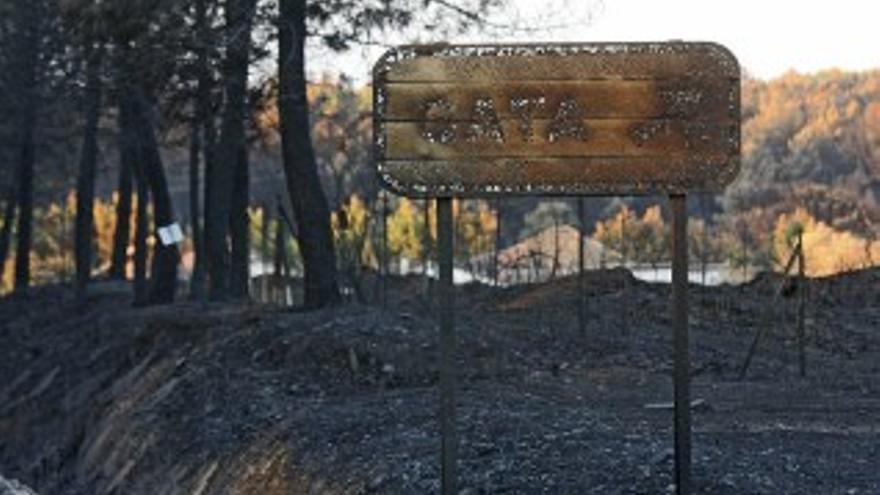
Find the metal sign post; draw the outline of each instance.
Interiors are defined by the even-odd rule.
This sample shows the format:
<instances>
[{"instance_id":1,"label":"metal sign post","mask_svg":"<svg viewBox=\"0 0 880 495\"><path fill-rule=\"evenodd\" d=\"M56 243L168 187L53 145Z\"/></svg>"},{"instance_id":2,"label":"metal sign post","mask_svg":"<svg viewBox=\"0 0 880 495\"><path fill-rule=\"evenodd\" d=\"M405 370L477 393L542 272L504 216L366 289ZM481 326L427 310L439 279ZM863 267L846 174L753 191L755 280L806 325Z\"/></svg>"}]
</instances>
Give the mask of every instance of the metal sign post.
<instances>
[{"instance_id":1,"label":"metal sign post","mask_svg":"<svg viewBox=\"0 0 880 495\"><path fill-rule=\"evenodd\" d=\"M456 466L453 265L452 198L499 198L507 196L669 195L673 213L673 260L672 313L674 352L676 486L679 494L689 493L691 482L687 275L687 234L686 193L722 190L738 174L740 142L740 70L736 58L720 44L675 42L663 43L607 43L491 45L412 45L389 50L374 66L374 155L379 180L386 189L412 198L437 198L440 271L440 419L442 434L442 493L455 494ZM584 329L583 270L579 269L579 326ZM579 268L583 266L583 237L580 243ZM585 217L580 203L579 218Z\"/></svg>"},{"instance_id":2,"label":"metal sign post","mask_svg":"<svg viewBox=\"0 0 880 495\"><path fill-rule=\"evenodd\" d=\"M439 363L440 385L440 418L442 438L441 459L442 495L456 495L456 470L457 448L455 418L456 379L454 361L456 344L454 322L454 293L453 278L454 234L452 198L438 198L437 204L439 267L440 317L440 358Z\"/></svg>"},{"instance_id":3,"label":"metal sign post","mask_svg":"<svg viewBox=\"0 0 880 495\"><path fill-rule=\"evenodd\" d=\"M690 494L691 440L690 390L689 328L688 315L688 254L686 196L682 194L670 195L672 214L672 249L673 253L672 268L672 314L674 355L673 360L674 402L674 435L675 475L677 494Z\"/></svg>"}]
</instances>

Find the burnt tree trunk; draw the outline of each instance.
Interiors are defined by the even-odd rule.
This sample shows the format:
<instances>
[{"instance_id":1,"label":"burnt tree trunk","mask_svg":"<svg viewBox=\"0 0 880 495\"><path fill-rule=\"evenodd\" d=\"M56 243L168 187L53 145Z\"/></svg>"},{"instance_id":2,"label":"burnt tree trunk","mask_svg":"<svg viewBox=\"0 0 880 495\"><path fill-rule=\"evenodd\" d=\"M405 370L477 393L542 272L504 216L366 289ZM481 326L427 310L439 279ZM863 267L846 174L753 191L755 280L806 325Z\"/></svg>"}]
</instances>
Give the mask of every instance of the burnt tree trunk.
<instances>
[{"instance_id":1,"label":"burnt tree trunk","mask_svg":"<svg viewBox=\"0 0 880 495\"><path fill-rule=\"evenodd\" d=\"M4 279L6 262L8 255L11 241L13 221L15 221L16 199L13 186L10 186L6 199L3 212L3 224L0 230L0 287L2 287L2 283Z\"/></svg>"},{"instance_id":2,"label":"burnt tree trunk","mask_svg":"<svg viewBox=\"0 0 880 495\"><path fill-rule=\"evenodd\" d=\"M20 120L18 124L19 138L17 144L18 164L17 205L18 213L16 233L16 252L14 285L16 293L26 291L30 283L30 258L32 243L33 213L33 190L35 155L35 139L38 101L37 92L37 69L40 49L39 20L41 13L37 2L21 0L15 2L14 13L18 26L16 63L12 73L17 86L12 89L18 96Z\"/></svg>"},{"instance_id":3,"label":"burnt tree trunk","mask_svg":"<svg viewBox=\"0 0 880 495\"><path fill-rule=\"evenodd\" d=\"M209 298L213 300L222 300L231 296L244 298L247 293L247 254L242 255L243 246L247 246L247 170L245 132L245 125L251 25L255 9L255 0L227 0L225 13L227 26L226 39L227 48L222 70L224 83L225 103L220 138L214 163L207 178L209 207L206 212L205 238L210 282ZM228 235L231 231L233 238L232 248L234 256L230 257ZM242 266L242 257L246 260ZM243 180L243 184L236 183Z\"/></svg>"},{"instance_id":4,"label":"burnt tree trunk","mask_svg":"<svg viewBox=\"0 0 880 495\"><path fill-rule=\"evenodd\" d=\"M141 152L140 137L134 115L136 110L133 101L130 88L123 84L118 103L119 111L120 153L121 159L129 162L129 169L136 183L136 191L137 205L135 221L134 244L134 305L139 306L146 305L148 301L147 265L148 257L146 240L149 235L149 219L148 215L149 195L149 188L144 175L144 167Z\"/></svg>"},{"instance_id":5,"label":"burnt tree trunk","mask_svg":"<svg viewBox=\"0 0 880 495\"><path fill-rule=\"evenodd\" d=\"M138 135L139 155L143 178L149 187L153 202L154 225L157 229L174 223L173 207L155 135L152 115L154 110L153 105L140 88L134 88L132 98L134 127ZM161 242L155 242L153 253L150 288L147 302L151 304L173 303L177 282L177 266L180 258L177 244L165 245Z\"/></svg>"},{"instance_id":6,"label":"burnt tree trunk","mask_svg":"<svg viewBox=\"0 0 880 495\"><path fill-rule=\"evenodd\" d=\"M136 158L133 154L137 151L133 149L134 143L130 142L130 137L126 135L125 130L130 124L123 122L123 118L127 116L119 104L118 118L119 136L119 157L118 196L115 211L116 222L114 232L110 277L114 279L125 279L126 275L127 253L131 235L131 224L133 181L133 169Z\"/></svg>"},{"instance_id":7,"label":"burnt tree trunk","mask_svg":"<svg viewBox=\"0 0 880 495\"><path fill-rule=\"evenodd\" d=\"M271 256L269 243L271 216L271 210L267 204L263 203L261 207L262 217L260 228L260 250L261 270L263 274L267 273L266 266Z\"/></svg>"},{"instance_id":8,"label":"burnt tree trunk","mask_svg":"<svg viewBox=\"0 0 880 495\"><path fill-rule=\"evenodd\" d=\"M231 201L230 224L231 249L230 266L230 294L235 298L247 298L250 273L249 268L250 250L249 215L248 211L249 197L249 171L247 150L243 144L239 152L239 158L236 164L233 192Z\"/></svg>"},{"instance_id":9,"label":"burnt tree trunk","mask_svg":"<svg viewBox=\"0 0 880 495\"><path fill-rule=\"evenodd\" d=\"M137 180L137 210L135 224L134 282L134 304L139 307L148 303L149 290L147 278L147 261L148 257L146 240L149 228L148 208L149 200L149 188L144 176L140 162L135 162Z\"/></svg>"},{"instance_id":10,"label":"burnt tree trunk","mask_svg":"<svg viewBox=\"0 0 880 495\"><path fill-rule=\"evenodd\" d=\"M284 230L284 224L279 215L276 225L274 241L275 245L274 246L275 251L273 273L275 276L276 280L282 278L282 267L286 258L286 242Z\"/></svg>"},{"instance_id":11,"label":"burnt tree trunk","mask_svg":"<svg viewBox=\"0 0 880 495\"><path fill-rule=\"evenodd\" d=\"M91 270L93 265L94 221L93 211L95 182L98 149L97 136L101 104L100 70L101 64L101 46L89 46L87 57L86 110L86 124L81 152L77 182L76 203L75 258L76 269L75 290L77 303L81 305L87 301L87 287L91 277Z\"/></svg>"},{"instance_id":12,"label":"burnt tree trunk","mask_svg":"<svg viewBox=\"0 0 880 495\"><path fill-rule=\"evenodd\" d=\"M200 248L202 276L201 289L203 297L208 296L205 285L211 277L211 259L210 246L211 240L209 230L210 216L215 209L214 205L215 201L212 192L212 178L215 174L217 166L215 158L216 154L217 132L214 120L213 113L208 113L202 125L202 135L203 139L202 148L204 164L204 179L202 183L203 192L202 237ZM210 110L212 106L210 92L203 95L205 100L203 104Z\"/></svg>"},{"instance_id":13,"label":"burnt tree trunk","mask_svg":"<svg viewBox=\"0 0 880 495\"><path fill-rule=\"evenodd\" d=\"M34 135L35 131L35 109L26 110L25 123L22 129L23 139L20 145L18 192L18 222L16 231L15 290L18 292L27 290L30 282L30 255L32 243L33 211L33 186L35 155Z\"/></svg>"},{"instance_id":14,"label":"burnt tree trunk","mask_svg":"<svg viewBox=\"0 0 880 495\"><path fill-rule=\"evenodd\" d=\"M248 297L250 249L249 220L248 210L249 200L249 165L245 131L245 123L248 109L247 84L251 42L251 33L256 4L256 0L229 0L236 4L235 18L227 19L234 28L235 39L230 40L231 44L227 53L228 73L228 84L226 89L228 120L224 129L228 129L230 158L234 159L233 166L233 182L229 223L231 245L230 266L230 296L241 299Z\"/></svg>"},{"instance_id":15,"label":"burnt tree trunk","mask_svg":"<svg viewBox=\"0 0 880 495\"><path fill-rule=\"evenodd\" d=\"M331 229L329 207L317 171L317 166L311 140L305 73L306 0L280 0L279 39L279 112L281 131L283 160L287 186L299 232L298 238L303 260L305 296L304 303L307 308L316 308L339 303L340 299L337 277L336 259Z\"/></svg>"},{"instance_id":16,"label":"burnt tree trunk","mask_svg":"<svg viewBox=\"0 0 880 495\"><path fill-rule=\"evenodd\" d=\"M200 176L199 169L202 144L199 121L195 120L191 128L190 145L189 181L189 196L190 218L194 256L193 272L190 283L190 298L201 302L204 298L204 270L203 247L201 221L200 188Z\"/></svg>"},{"instance_id":17,"label":"burnt tree trunk","mask_svg":"<svg viewBox=\"0 0 880 495\"><path fill-rule=\"evenodd\" d=\"M212 187L211 180L217 167L216 162L217 131L213 116L210 93L205 93L205 103L208 113L202 125L202 149L204 164L204 178L202 182L203 201L202 222L202 239L200 245L201 266L202 272L201 289L203 297L208 296L206 284L210 277L211 263L208 231L209 227L209 216L214 209L214 199L211 191Z\"/></svg>"},{"instance_id":18,"label":"burnt tree trunk","mask_svg":"<svg viewBox=\"0 0 880 495\"><path fill-rule=\"evenodd\" d=\"M196 0L195 7L196 53L198 68L197 92L194 100L195 116L191 131L189 185L190 213L194 254L194 264L190 287L190 295L193 300L201 301L205 300L205 242L203 237L202 214L200 191L201 184L199 167L200 155L205 165L205 174L207 178L214 142L211 97L212 83L209 50L209 45L212 40L207 18L207 7L206 0Z\"/></svg>"},{"instance_id":19,"label":"burnt tree trunk","mask_svg":"<svg viewBox=\"0 0 880 495\"><path fill-rule=\"evenodd\" d=\"M144 168L139 139L139 131L136 124L134 114L136 110L131 94L126 93L131 90L125 87L119 97L121 145L128 147L128 152L132 161L132 170L136 185L136 195L137 201L136 210L134 240L134 288L134 306L146 305L148 297L148 284L147 273L148 253L147 238L149 234L149 189L144 174ZM125 153L124 148L120 153Z\"/></svg>"}]
</instances>

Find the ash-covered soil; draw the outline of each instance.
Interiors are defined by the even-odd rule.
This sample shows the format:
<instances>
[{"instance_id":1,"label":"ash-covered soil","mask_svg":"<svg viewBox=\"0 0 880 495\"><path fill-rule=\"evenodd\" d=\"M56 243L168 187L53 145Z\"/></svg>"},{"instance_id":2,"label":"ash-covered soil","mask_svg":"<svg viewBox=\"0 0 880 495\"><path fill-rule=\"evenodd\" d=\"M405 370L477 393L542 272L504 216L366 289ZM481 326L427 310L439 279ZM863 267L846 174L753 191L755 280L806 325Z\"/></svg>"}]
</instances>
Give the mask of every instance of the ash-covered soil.
<instances>
[{"instance_id":1,"label":"ash-covered soil","mask_svg":"<svg viewBox=\"0 0 880 495\"><path fill-rule=\"evenodd\" d=\"M40 494L422 494L439 492L439 449L436 324L419 278L394 279L388 308L352 305L307 314L256 304L206 305L183 303L165 307L131 308L128 286L96 284L88 310L77 312L68 289L55 287L0 301L0 473L32 486ZM582 335L577 326L576 279L501 290L471 285L458 290L460 493L648 494L672 492L672 411L656 405L671 401L671 336L668 313L669 286L639 283L620 270L588 274L588 326ZM788 290L769 313L776 278L768 275L744 287L691 288L693 398L703 400L694 410L694 481L698 494L880 494L880 327L880 269L813 281L809 283L807 378L798 377L795 333L796 291ZM772 328L762 341L745 381L736 377L755 330L765 322Z\"/></svg>"}]
</instances>

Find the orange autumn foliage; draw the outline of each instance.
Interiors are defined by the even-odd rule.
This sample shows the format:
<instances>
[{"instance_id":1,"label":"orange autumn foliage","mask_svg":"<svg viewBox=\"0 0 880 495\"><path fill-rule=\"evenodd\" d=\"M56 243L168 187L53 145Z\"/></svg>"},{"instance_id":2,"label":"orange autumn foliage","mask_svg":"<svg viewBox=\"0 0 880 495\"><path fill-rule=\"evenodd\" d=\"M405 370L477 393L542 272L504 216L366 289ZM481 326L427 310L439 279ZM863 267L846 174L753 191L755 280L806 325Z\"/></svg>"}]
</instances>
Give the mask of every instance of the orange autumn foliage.
<instances>
[{"instance_id":1,"label":"orange autumn foliage","mask_svg":"<svg viewBox=\"0 0 880 495\"><path fill-rule=\"evenodd\" d=\"M880 261L880 243L859 236L851 232L837 230L825 223L814 219L804 208L799 208L792 213L780 215L776 222L773 237L773 245L776 257L780 264L784 264L789 258L796 244L797 231L802 230L807 276L825 276L847 271L873 266Z\"/></svg>"}]
</instances>

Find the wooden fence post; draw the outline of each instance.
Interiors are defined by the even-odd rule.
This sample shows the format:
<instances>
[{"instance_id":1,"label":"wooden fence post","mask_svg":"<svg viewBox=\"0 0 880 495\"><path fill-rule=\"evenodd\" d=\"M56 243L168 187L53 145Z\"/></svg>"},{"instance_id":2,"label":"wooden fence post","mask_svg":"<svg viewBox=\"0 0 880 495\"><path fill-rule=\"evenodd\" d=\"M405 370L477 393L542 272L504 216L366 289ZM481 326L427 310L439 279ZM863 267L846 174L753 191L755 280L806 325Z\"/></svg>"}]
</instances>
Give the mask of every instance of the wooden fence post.
<instances>
[{"instance_id":1,"label":"wooden fence post","mask_svg":"<svg viewBox=\"0 0 880 495\"><path fill-rule=\"evenodd\" d=\"M579 332L581 337L586 337L586 319L585 296L585 232L586 226L584 197L578 198L578 219L579 223L578 236L578 318Z\"/></svg>"},{"instance_id":2,"label":"wooden fence post","mask_svg":"<svg viewBox=\"0 0 880 495\"><path fill-rule=\"evenodd\" d=\"M805 323L806 297L806 275L805 258L803 246L803 232L799 230L798 235L797 251L799 268L798 275L798 314L797 325L799 353L799 372L801 377L804 377L806 373L806 346Z\"/></svg>"}]
</instances>

